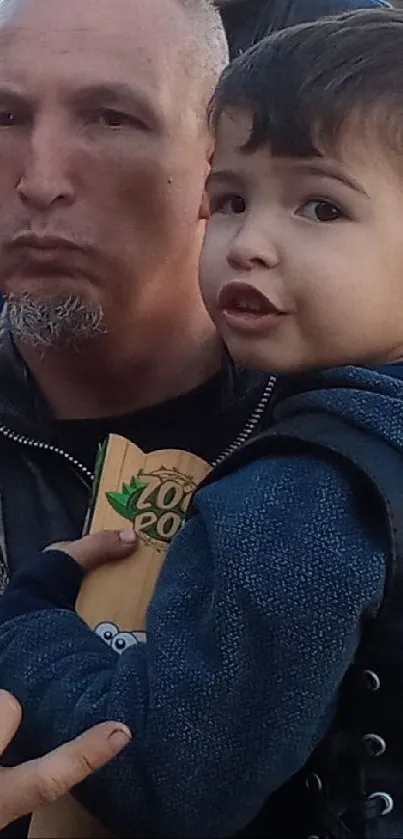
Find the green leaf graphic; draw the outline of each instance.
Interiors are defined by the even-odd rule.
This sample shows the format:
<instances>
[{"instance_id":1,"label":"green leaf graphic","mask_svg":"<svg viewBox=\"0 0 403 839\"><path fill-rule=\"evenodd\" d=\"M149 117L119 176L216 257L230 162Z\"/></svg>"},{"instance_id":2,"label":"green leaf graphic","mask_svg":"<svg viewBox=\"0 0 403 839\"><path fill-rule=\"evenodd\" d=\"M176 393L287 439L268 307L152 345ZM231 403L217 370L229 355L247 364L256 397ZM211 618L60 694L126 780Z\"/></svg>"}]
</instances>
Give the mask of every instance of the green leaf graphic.
<instances>
[{"instance_id":1,"label":"green leaf graphic","mask_svg":"<svg viewBox=\"0 0 403 839\"><path fill-rule=\"evenodd\" d=\"M125 519L132 520L132 515L130 512L128 505L130 500L130 496L126 494L117 492L107 492L106 497L109 503L114 510Z\"/></svg>"},{"instance_id":2,"label":"green leaf graphic","mask_svg":"<svg viewBox=\"0 0 403 839\"><path fill-rule=\"evenodd\" d=\"M130 484L131 489L133 490L133 489L137 491L146 488L147 484L137 477L133 476L131 479Z\"/></svg>"}]
</instances>

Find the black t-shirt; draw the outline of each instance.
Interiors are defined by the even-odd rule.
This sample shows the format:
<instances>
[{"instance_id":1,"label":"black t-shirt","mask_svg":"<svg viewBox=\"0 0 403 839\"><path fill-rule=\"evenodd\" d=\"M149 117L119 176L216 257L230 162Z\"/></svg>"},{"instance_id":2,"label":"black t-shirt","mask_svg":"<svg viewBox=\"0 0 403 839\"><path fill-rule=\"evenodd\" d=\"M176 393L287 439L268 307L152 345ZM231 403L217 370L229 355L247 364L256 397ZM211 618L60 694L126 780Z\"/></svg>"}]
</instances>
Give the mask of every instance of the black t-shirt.
<instances>
[{"instance_id":1,"label":"black t-shirt","mask_svg":"<svg viewBox=\"0 0 403 839\"><path fill-rule=\"evenodd\" d=\"M210 463L225 449L233 443L255 410L268 379L267 375L225 366L222 371L193 391L170 400L129 414L101 419L61 421L55 424L54 444L68 452L89 468L93 469L98 446L112 433L120 435L136 443L145 452L166 448L176 448L192 452Z\"/></svg>"}]
</instances>

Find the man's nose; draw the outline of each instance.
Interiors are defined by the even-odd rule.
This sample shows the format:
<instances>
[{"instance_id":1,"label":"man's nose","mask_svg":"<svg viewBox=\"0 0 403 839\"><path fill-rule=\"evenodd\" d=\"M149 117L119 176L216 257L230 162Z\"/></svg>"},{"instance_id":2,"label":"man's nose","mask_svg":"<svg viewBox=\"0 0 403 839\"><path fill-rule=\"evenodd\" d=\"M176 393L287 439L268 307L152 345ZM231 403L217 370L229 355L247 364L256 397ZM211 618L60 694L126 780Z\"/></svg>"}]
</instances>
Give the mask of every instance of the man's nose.
<instances>
[{"instance_id":1,"label":"man's nose","mask_svg":"<svg viewBox=\"0 0 403 839\"><path fill-rule=\"evenodd\" d=\"M265 269L269 269L274 267L278 264L279 260L277 248L272 237L267 231L259 231L252 223L244 226L234 237L230 245L227 255L227 261L230 267L238 271L250 271L256 268Z\"/></svg>"},{"instance_id":2,"label":"man's nose","mask_svg":"<svg viewBox=\"0 0 403 839\"><path fill-rule=\"evenodd\" d=\"M74 184L68 170L68 160L67 139L56 126L43 124L33 128L32 134L23 166L23 170L16 188L21 201L36 210L44 212L51 208L55 203L72 204L75 194Z\"/></svg>"}]
</instances>

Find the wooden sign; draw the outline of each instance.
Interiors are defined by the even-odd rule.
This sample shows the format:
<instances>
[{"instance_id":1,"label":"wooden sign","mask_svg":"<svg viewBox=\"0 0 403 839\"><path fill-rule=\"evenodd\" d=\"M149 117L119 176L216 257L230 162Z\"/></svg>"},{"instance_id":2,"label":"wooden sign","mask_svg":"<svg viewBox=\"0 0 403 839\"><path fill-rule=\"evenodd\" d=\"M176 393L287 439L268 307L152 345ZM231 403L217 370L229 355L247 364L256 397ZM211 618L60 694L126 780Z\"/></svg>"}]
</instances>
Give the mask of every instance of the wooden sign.
<instances>
[{"instance_id":1,"label":"wooden sign","mask_svg":"<svg viewBox=\"0 0 403 839\"><path fill-rule=\"evenodd\" d=\"M126 560L105 565L86 575L76 605L77 611L98 635L120 655L131 645L146 642L146 614L164 559L168 545L181 528L193 492L210 470L210 466L197 456L178 450L161 450L146 455L134 444L116 435L110 435L101 470L96 500L89 532L127 527L132 523L141 540L136 552ZM111 834L69 795L43 808L32 817L29 835L32 839L111 839Z\"/></svg>"}]
</instances>

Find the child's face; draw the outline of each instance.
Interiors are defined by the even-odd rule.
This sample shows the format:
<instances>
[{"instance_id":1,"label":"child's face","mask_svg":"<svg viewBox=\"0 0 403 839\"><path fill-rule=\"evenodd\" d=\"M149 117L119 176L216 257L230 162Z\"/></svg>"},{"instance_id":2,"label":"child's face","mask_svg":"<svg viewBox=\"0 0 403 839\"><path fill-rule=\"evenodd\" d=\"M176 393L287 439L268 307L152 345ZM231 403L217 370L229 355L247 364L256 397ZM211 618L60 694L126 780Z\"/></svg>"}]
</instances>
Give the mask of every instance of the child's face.
<instances>
[{"instance_id":1,"label":"child's face","mask_svg":"<svg viewBox=\"0 0 403 839\"><path fill-rule=\"evenodd\" d=\"M201 286L206 305L235 360L248 366L282 372L312 367L356 363L361 364L382 363L403 358L403 184L379 146L350 132L345 134L337 161L330 158L274 158L266 147L253 153L242 151L240 147L249 138L251 123L248 115L233 111L222 116L218 128L216 150L208 186L212 214L208 226L201 262Z\"/></svg>"}]
</instances>

